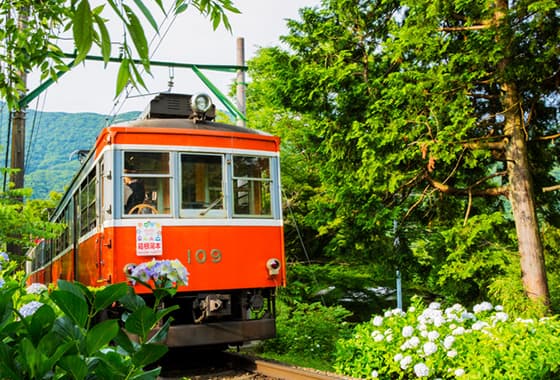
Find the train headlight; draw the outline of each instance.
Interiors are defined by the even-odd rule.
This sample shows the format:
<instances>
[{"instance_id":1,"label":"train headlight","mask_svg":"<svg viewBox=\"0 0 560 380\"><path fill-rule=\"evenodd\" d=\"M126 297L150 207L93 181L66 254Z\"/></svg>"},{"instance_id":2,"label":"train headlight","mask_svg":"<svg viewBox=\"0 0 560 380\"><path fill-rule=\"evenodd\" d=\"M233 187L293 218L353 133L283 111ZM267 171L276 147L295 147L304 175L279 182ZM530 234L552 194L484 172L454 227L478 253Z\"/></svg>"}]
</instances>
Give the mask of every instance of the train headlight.
<instances>
[{"instance_id":1,"label":"train headlight","mask_svg":"<svg viewBox=\"0 0 560 380\"><path fill-rule=\"evenodd\" d=\"M274 258L272 258L267 261L266 266L268 270L270 276L278 275L280 271L281 267L281 263L278 259Z\"/></svg>"},{"instance_id":2,"label":"train headlight","mask_svg":"<svg viewBox=\"0 0 560 380\"><path fill-rule=\"evenodd\" d=\"M211 98L206 94L200 93L202 94L197 94L191 97L191 106L193 111L199 114L203 114L205 113L211 108L212 104Z\"/></svg>"}]
</instances>

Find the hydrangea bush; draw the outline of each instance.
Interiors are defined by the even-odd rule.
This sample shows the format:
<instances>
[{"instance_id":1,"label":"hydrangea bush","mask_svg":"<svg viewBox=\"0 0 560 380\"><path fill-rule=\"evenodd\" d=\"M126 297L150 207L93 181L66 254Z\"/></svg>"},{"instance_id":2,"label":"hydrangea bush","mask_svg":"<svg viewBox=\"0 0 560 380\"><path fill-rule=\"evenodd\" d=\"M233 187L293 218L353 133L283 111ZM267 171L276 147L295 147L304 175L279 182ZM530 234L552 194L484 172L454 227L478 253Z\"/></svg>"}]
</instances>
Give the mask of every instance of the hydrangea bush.
<instances>
[{"instance_id":1,"label":"hydrangea bush","mask_svg":"<svg viewBox=\"0 0 560 380\"><path fill-rule=\"evenodd\" d=\"M152 365L168 351L163 343L172 319L165 317L176 308L148 307L142 298L136 295L132 287L125 283L114 284L98 289L89 289L81 284L59 280L56 287L49 288L41 284L26 285L24 272L16 271L17 263L10 261L6 253L0 253L0 363L0 379L156 379L161 369ZM154 291L164 288L176 288L178 283L186 284L188 280L188 271L178 263L153 263L151 274L160 280L152 286ZM120 319L107 318L106 310L117 303L124 312ZM153 329L158 326L157 334L153 334Z\"/></svg>"},{"instance_id":2,"label":"hydrangea bush","mask_svg":"<svg viewBox=\"0 0 560 380\"><path fill-rule=\"evenodd\" d=\"M427 308L416 299L406 312L399 309L390 310L355 328L353 337L338 341L335 369L339 373L360 378L401 379L421 378L438 379L531 379L558 378L560 372L560 323L556 318L524 319L510 317L501 307L485 302L478 304L470 311L458 304L444 309L439 303L431 303Z\"/></svg>"}]
</instances>

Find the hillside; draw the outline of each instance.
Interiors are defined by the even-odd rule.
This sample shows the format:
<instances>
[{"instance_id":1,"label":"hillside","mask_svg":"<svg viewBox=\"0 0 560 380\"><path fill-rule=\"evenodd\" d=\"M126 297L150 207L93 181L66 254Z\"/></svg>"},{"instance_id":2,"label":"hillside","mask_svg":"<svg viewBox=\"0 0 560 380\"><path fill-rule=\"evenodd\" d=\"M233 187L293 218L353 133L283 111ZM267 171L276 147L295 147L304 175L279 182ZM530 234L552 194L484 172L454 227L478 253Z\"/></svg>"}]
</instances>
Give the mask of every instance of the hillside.
<instances>
[{"instance_id":1,"label":"hillside","mask_svg":"<svg viewBox=\"0 0 560 380\"><path fill-rule=\"evenodd\" d=\"M28 110L26 118L26 164L25 187L33 188L33 198L47 198L51 191L62 192L78 169L80 164L76 156L71 153L77 150L89 150L93 144L100 130L105 126L106 116L101 114L89 113L36 112L32 110ZM9 166L9 155L6 162L6 146L11 143L8 138L8 114L4 110L0 115L0 152L2 160L0 167ZM137 116L139 112L131 112L119 115L114 121L131 120Z\"/></svg>"}]
</instances>

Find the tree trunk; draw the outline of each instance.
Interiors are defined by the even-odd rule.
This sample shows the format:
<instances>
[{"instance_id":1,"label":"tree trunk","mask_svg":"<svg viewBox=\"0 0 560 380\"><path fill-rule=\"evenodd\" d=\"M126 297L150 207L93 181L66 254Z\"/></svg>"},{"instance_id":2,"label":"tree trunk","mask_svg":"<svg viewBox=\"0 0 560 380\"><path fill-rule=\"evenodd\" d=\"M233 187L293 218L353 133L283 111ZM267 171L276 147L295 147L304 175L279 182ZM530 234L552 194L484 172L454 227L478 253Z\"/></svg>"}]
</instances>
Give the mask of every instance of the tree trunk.
<instances>
[{"instance_id":1,"label":"tree trunk","mask_svg":"<svg viewBox=\"0 0 560 380\"><path fill-rule=\"evenodd\" d=\"M528 297L548 307L550 303L543 249L541 241L534 199L533 183L529 167L527 148L527 141L528 137L524 128L522 111L516 86L510 83L504 83L502 86L504 98L506 135L510 137L506 149L506 155L509 184L509 199L511 203L516 228L523 284Z\"/></svg>"},{"instance_id":2,"label":"tree trunk","mask_svg":"<svg viewBox=\"0 0 560 380\"><path fill-rule=\"evenodd\" d=\"M504 133L508 138L505 153L507 165L509 187L508 196L511 203L516 229L523 286L528 297L536 302L539 302L548 309L550 305L550 298L545 267L544 255L536 212L533 183L530 171L527 148L528 133L525 127L521 99L515 83L506 79L507 68L510 61L506 51L505 56L498 65L498 70L503 81L500 85L502 94L502 102L505 126ZM498 27L504 21L508 6L507 0L496 0L496 4L494 16ZM506 47L509 40L508 36L497 33L497 40Z\"/></svg>"}]
</instances>

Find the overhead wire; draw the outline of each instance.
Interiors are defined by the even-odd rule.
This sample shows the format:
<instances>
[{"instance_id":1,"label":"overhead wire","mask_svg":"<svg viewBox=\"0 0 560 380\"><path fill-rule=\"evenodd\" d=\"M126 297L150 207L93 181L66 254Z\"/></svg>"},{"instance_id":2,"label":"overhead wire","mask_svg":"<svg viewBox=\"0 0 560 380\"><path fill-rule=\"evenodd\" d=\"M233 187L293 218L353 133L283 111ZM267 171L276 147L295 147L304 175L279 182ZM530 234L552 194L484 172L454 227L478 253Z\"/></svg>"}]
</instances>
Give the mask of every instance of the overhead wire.
<instances>
[{"instance_id":1,"label":"overhead wire","mask_svg":"<svg viewBox=\"0 0 560 380\"><path fill-rule=\"evenodd\" d=\"M178 15L175 12L173 18L169 21L169 17L168 14L173 10L171 5L167 12L165 12L165 16L161 23L158 26L158 31L162 29L163 25L167 22L170 21L165 29L163 34L156 33L149 42L148 46L151 47L155 40L159 35L159 41L156 46L152 49L152 53L150 56L151 59L155 53L158 49L174 23ZM106 125L112 123L124 105L126 101L130 98L130 93L132 92L133 88L132 84L129 83L126 87L124 91L114 103L113 106L106 119ZM126 28L124 32L125 34L124 41L126 41ZM141 73L145 73L145 69L142 69ZM121 100L123 96L124 93L124 98Z\"/></svg>"},{"instance_id":2,"label":"overhead wire","mask_svg":"<svg viewBox=\"0 0 560 380\"><path fill-rule=\"evenodd\" d=\"M30 159L35 139L34 138L39 132L40 124L41 126L41 121L44 111L45 103L47 95L47 89L42 99L42 104L39 108L39 102L41 97L40 94L37 98L35 110L31 127L31 131L30 135L27 149L25 151L26 155L24 161L24 168L26 172ZM39 118L37 122L37 116L39 113ZM35 133L35 126L37 126L37 130Z\"/></svg>"},{"instance_id":3,"label":"overhead wire","mask_svg":"<svg viewBox=\"0 0 560 380\"><path fill-rule=\"evenodd\" d=\"M286 207L289 213L292 220L300 243L308 264L311 264L311 260L309 255L302 235L297 221L294 214L284 190L282 188L282 193L283 197L286 201ZM312 280L316 285L320 285L315 274L311 271ZM323 305L326 306L326 303L322 294L319 294L319 296Z\"/></svg>"}]
</instances>

